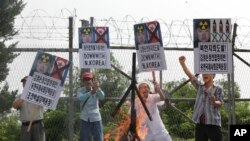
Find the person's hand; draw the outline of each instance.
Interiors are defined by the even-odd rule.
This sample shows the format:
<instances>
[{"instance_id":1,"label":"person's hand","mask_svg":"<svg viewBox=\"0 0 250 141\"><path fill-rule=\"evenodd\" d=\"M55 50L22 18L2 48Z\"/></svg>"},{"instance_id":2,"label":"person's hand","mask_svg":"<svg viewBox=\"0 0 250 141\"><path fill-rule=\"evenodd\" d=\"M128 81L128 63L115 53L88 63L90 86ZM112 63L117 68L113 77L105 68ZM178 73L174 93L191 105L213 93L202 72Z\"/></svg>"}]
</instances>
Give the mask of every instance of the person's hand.
<instances>
[{"instance_id":1,"label":"person's hand","mask_svg":"<svg viewBox=\"0 0 250 141\"><path fill-rule=\"evenodd\" d=\"M93 84L92 94L95 94L99 88L100 86L100 85L98 81L94 81Z\"/></svg>"},{"instance_id":2,"label":"person's hand","mask_svg":"<svg viewBox=\"0 0 250 141\"><path fill-rule=\"evenodd\" d=\"M159 83L158 84L155 80L154 84L154 88L156 93L159 93L161 90Z\"/></svg>"},{"instance_id":3,"label":"person's hand","mask_svg":"<svg viewBox=\"0 0 250 141\"><path fill-rule=\"evenodd\" d=\"M93 89L97 89L96 90L100 87L100 85L98 81L94 81L93 84Z\"/></svg>"},{"instance_id":4,"label":"person's hand","mask_svg":"<svg viewBox=\"0 0 250 141\"><path fill-rule=\"evenodd\" d=\"M213 95L209 97L210 101L214 107L219 108L222 104L222 102L218 100L215 99L217 98Z\"/></svg>"},{"instance_id":5,"label":"person's hand","mask_svg":"<svg viewBox=\"0 0 250 141\"><path fill-rule=\"evenodd\" d=\"M179 59L180 64L184 64L186 60L185 56L180 56Z\"/></svg>"},{"instance_id":6,"label":"person's hand","mask_svg":"<svg viewBox=\"0 0 250 141\"><path fill-rule=\"evenodd\" d=\"M20 109L22 107L24 100L22 99L18 99L13 102L13 107L16 109Z\"/></svg>"},{"instance_id":7,"label":"person's hand","mask_svg":"<svg viewBox=\"0 0 250 141\"><path fill-rule=\"evenodd\" d=\"M216 99L217 98L213 95L209 97L210 101L214 106L216 100Z\"/></svg>"}]
</instances>

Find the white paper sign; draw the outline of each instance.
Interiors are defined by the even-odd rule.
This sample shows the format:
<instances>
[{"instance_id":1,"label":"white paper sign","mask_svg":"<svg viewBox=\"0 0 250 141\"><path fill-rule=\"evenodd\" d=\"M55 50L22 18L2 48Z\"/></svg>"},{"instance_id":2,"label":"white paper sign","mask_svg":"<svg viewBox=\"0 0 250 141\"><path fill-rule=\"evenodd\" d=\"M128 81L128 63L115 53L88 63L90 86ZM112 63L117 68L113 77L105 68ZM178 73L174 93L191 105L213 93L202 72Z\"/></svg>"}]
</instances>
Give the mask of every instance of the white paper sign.
<instances>
[{"instance_id":1,"label":"white paper sign","mask_svg":"<svg viewBox=\"0 0 250 141\"><path fill-rule=\"evenodd\" d=\"M210 73L232 73L232 50L231 43L225 42L202 42L198 44L198 48L195 48L194 51L195 73L201 74Z\"/></svg>"},{"instance_id":2,"label":"white paper sign","mask_svg":"<svg viewBox=\"0 0 250 141\"><path fill-rule=\"evenodd\" d=\"M232 73L232 55L231 34L231 19L195 19L193 20L194 30L194 67L195 73L201 74L210 73L221 73L223 74L228 73Z\"/></svg>"},{"instance_id":3,"label":"white paper sign","mask_svg":"<svg viewBox=\"0 0 250 141\"><path fill-rule=\"evenodd\" d=\"M82 44L82 48L78 50L80 51L79 52L80 60L79 58L80 68L104 68L106 69L111 68L110 55L110 50L108 49L106 44L98 43L88 43L86 44Z\"/></svg>"},{"instance_id":4,"label":"white paper sign","mask_svg":"<svg viewBox=\"0 0 250 141\"><path fill-rule=\"evenodd\" d=\"M40 73L34 72L34 74L33 76L29 76L23 91L21 98L27 101L41 106L46 107L49 109L55 109L59 99L62 88L60 85L61 81L59 80Z\"/></svg>"},{"instance_id":5,"label":"white paper sign","mask_svg":"<svg viewBox=\"0 0 250 141\"><path fill-rule=\"evenodd\" d=\"M165 56L163 47L161 47L160 43L150 43L148 44L140 44L137 51L138 59L139 69L141 72L144 71L151 71L162 70L166 69L166 67Z\"/></svg>"}]
</instances>

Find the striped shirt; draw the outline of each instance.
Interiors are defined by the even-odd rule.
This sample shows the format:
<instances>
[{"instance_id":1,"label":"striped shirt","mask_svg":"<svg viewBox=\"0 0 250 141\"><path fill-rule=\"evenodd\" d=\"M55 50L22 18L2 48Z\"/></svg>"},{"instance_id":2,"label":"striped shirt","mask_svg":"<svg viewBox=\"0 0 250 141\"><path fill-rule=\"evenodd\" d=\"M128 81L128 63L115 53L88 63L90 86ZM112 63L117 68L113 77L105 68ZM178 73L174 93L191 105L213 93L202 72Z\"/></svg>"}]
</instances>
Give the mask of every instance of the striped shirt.
<instances>
[{"instance_id":1,"label":"striped shirt","mask_svg":"<svg viewBox=\"0 0 250 141\"><path fill-rule=\"evenodd\" d=\"M205 88L205 86L199 81L196 78L191 81L194 87L198 90L194 107L194 112L192 118L196 123L200 123L200 116L203 114L205 114L205 124L208 125L216 125L221 127L221 121L220 108L213 105L210 100L209 97L213 95L215 96L216 100L223 102L224 97L223 94L223 90L221 87L217 86L213 86L209 88Z\"/></svg>"}]
</instances>

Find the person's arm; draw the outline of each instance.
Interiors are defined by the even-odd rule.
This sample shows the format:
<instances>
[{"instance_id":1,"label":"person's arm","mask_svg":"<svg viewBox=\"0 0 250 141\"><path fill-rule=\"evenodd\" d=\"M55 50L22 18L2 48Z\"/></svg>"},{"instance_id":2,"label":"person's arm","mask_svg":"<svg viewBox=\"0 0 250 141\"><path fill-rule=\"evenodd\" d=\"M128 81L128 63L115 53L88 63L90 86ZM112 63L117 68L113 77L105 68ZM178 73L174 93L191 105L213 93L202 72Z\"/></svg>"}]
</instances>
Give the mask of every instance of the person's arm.
<instances>
[{"instance_id":1,"label":"person's arm","mask_svg":"<svg viewBox=\"0 0 250 141\"><path fill-rule=\"evenodd\" d=\"M159 84L157 83L155 83L155 91L159 94L160 98L160 101L165 101L165 104L168 105L170 104L170 100L163 95L165 95L162 89L161 89Z\"/></svg>"},{"instance_id":2,"label":"person's arm","mask_svg":"<svg viewBox=\"0 0 250 141\"><path fill-rule=\"evenodd\" d=\"M87 98L91 96L91 92L86 92L81 88L80 87L77 91L77 99L81 101L85 101Z\"/></svg>"},{"instance_id":3,"label":"person's arm","mask_svg":"<svg viewBox=\"0 0 250 141\"><path fill-rule=\"evenodd\" d=\"M217 91L215 93L215 95L214 93L211 97L210 95L210 100L213 106L217 108L221 107L223 103L224 96L223 95L223 89L219 87Z\"/></svg>"},{"instance_id":4,"label":"person's arm","mask_svg":"<svg viewBox=\"0 0 250 141\"><path fill-rule=\"evenodd\" d=\"M160 85L156 82L154 82L155 92L159 94L160 97L160 101L164 101L165 99L165 97L162 90L161 91Z\"/></svg>"},{"instance_id":5,"label":"person's arm","mask_svg":"<svg viewBox=\"0 0 250 141\"><path fill-rule=\"evenodd\" d=\"M213 106L217 108L221 107L222 103L221 101L217 100L216 99L214 95L210 97L210 100Z\"/></svg>"},{"instance_id":6,"label":"person's arm","mask_svg":"<svg viewBox=\"0 0 250 141\"><path fill-rule=\"evenodd\" d=\"M99 88L96 93L97 97L101 100L103 100L105 96L105 93Z\"/></svg>"},{"instance_id":7,"label":"person's arm","mask_svg":"<svg viewBox=\"0 0 250 141\"><path fill-rule=\"evenodd\" d=\"M99 99L102 100L104 99L105 95L103 91L101 90L100 85L98 81L94 81L93 90L91 92L92 94L96 94Z\"/></svg>"},{"instance_id":8,"label":"person's arm","mask_svg":"<svg viewBox=\"0 0 250 141\"><path fill-rule=\"evenodd\" d=\"M186 60L185 56L180 56L179 58L179 62L181 66L183 69L183 70L187 76L188 76L190 80L194 80L195 78L194 74L191 73L188 67L187 67L185 62Z\"/></svg>"},{"instance_id":9,"label":"person's arm","mask_svg":"<svg viewBox=\"0 0 250 141\"><path fill-rule=\"evenodd\" d=\"M17 99L12 103L12 107L16 109L20 109L21 108L24 101L24 100L17 98L19 99Z\"/></svg>"}]
</instances>

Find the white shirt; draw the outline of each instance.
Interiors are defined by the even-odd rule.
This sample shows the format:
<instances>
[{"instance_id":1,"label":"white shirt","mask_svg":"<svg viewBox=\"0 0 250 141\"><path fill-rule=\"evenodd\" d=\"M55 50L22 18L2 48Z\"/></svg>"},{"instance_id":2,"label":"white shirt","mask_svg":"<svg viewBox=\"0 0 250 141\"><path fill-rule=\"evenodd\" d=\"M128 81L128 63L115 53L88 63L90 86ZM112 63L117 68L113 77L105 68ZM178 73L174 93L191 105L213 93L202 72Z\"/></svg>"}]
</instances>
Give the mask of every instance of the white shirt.
<instances>
[{"instance_id":1,"label":"white shirt","mask_svg":"<svg viewBox=\"0 0 250 141\"><path fill-rule=\"evenodd\" d=\"M35 112L34 115L33 121L35 120L39 120L43 119L43 116L44 108L41 106L28 102L24 100L24 101L21 108L20 109L20 118L21 122L25 122L33 120L31 119L32 117L32 113ZM20 99L21 95L19 95L15 98L17 99Z\"/></svg>"},{"instance_id":2,"label":"white shirt","mask_svg":"<svg viewBox=\"0 0 250 141\"><path fill-rule=\"evenodd\" d=\"M135 106L137 117L137 121L138 119L140 123L141 121L141 130L145 130L146 127L149 130L147 131L149 135L155 135L160 132L165 131L168 133L161 119L157 105L157 104L160 100L160 96L157 94L149 94L147 99L146 100L146 107L147 107L152 118L152 120L151 122L147 115L139 99L137 98L135 102Z\"/></svg>"}]
</instances>

